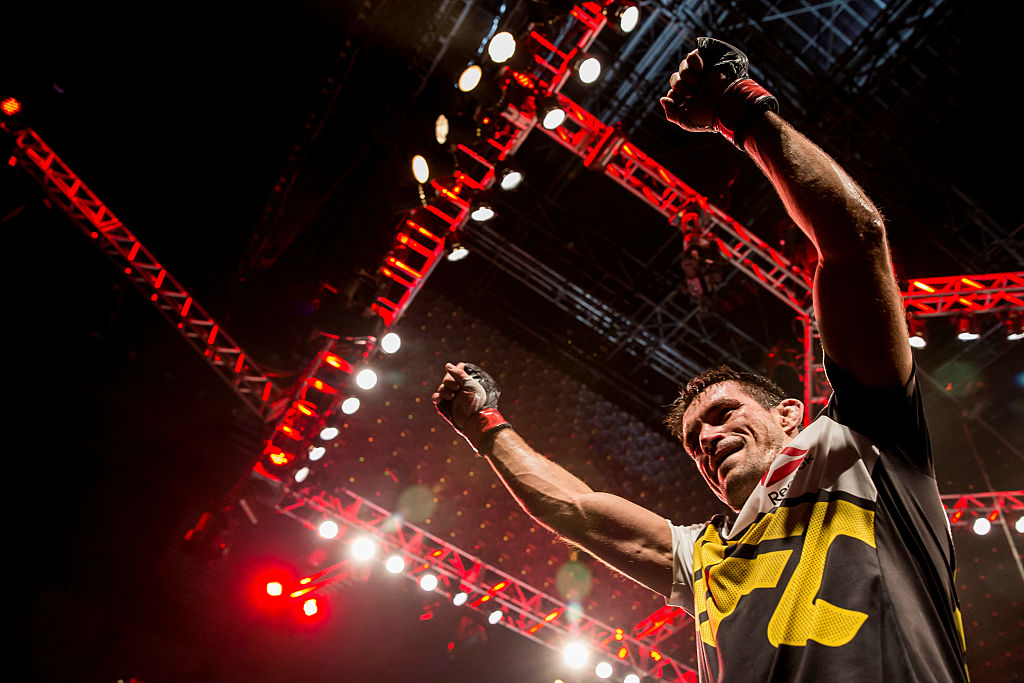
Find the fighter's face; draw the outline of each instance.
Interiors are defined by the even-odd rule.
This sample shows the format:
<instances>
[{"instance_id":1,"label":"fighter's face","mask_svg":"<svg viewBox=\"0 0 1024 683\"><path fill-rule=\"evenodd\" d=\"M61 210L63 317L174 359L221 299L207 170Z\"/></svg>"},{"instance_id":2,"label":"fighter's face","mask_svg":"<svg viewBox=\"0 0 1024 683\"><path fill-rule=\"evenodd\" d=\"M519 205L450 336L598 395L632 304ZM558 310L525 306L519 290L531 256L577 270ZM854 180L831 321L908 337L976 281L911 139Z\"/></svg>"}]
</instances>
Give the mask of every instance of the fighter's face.
<instances>
[{"instance_id":1,"label":"fighter's face","mask_svg":"<svg viewBox=\"0 0 1024 683\"><path fill-rule=\"evenodd\" d=\"M733 509L739 510L750 495L781 449L791 439L786 431L791 419L784 408L765 408L745 392L737 382L727 381L712 385L695 398L683 415L683 444L713 492Z\"/></svg>"}]
</instances>

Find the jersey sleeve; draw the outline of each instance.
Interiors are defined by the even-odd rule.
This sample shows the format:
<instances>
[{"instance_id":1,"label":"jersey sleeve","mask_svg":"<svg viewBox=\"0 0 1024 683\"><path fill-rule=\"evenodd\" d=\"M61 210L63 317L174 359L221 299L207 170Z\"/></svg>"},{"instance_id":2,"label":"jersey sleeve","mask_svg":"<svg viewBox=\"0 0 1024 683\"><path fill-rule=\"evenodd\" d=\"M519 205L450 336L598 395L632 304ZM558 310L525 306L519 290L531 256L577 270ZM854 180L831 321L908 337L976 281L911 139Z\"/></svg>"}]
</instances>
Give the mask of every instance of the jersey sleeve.
<instances>
[{"instance_id":1,"label":"jersey sleeve","mask_svg":"<svg viewBox=\"0 0 1024 683\"><path fill-rule=\"evenodd\" d=\"M860 383L826 354L824 360L826 374L834 391L824 412L829 418L869 438L885 452L904 461L916 469L934 477L930 444L915 365L905 386L888 389L876 389Z\"/></svg>"},{"instance_id":2,"label":"jersey sleeve","mask_svg":"<svg viewBox=\"0 0 1024 683\"><path fill-rule=\"evenodd\" d=\"M672 535L673 570L673 580L671 594L666 600L667 605L681 607L693 617L694 611L693 563L693 551L695 542L700 536L706 524L684 525L674 525L667 519Z\"/></svg>"}]
</instances>

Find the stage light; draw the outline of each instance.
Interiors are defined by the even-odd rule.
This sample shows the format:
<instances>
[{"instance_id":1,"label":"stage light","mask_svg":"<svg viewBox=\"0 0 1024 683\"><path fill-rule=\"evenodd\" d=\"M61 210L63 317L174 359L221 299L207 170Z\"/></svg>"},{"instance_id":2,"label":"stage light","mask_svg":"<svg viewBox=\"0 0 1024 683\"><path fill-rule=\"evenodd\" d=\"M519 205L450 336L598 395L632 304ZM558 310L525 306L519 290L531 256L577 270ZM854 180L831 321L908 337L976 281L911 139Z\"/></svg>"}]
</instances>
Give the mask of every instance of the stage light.
<instances>
[{"instance_id":1,"label":"stage light","mask_svg":"<svg viewBox=\"0 0 1024 683\"><path fill-rule=\"evenodd\" d=\"M435 120L434 129L435 139L439 145L446 144L450 129L450 122L446 115L440 114Z\"/></svg>"},{"instance_id":2,"label":"stage light","mask_svg":"<svg viewBox=\"0 0 1024 683\"><path fill-rule=\"evenodd\" d=\"M464 246L456 242L452 246L447 256L447 260L453 262L460 261L469 255L469 250Z\"/></svg>"},{"instance_id":3,"label":"stage light","mask_svg":"<svg viewBox=\"0 0 1024 683\"><path fill-rule=\"evenodd\" d=\"M307 616L314 616L318 611L318 606L316 598L312 598L307 600L303 604L303 613Z\"/></svg>"},{"instance_id":4,"label":"stage light","mask_svg":"<svg viewBox=\"0 0 1024 683\"><path fill-rule=\"evenodd\" d=\"M281 583L276 581L266 583L266 591L269 596L276 597L281 596L283 592L283 587Z\"/></svg>"},{"instance_id":5,"label":"stage light","mask_svg":"<svg viewBox=\"0 0 1024 683\"><path fill-rule=\"evenodd\" d=\"M387 354L394 354L401 348L401 338L396 332L388 332L381 338L381 350Z\"/></svg>"},{"instance_id":6,"label":"stage light","mask_svg":"<svg viewBox=\"0 0 1024 683\"><path fill-rule=\"evenodd\" d=\"M482 68L478 65L471 65L462 71L458 79L457 86L460 91L465 92L469 92L476 88L480 83L482 76Z\"/></svg>"},{"instance_id":7,"label":"stage light","mask_svg":"<svg viewBox=\"0 0 1024 683\"><path fill-rule=\"evenodd\" d=\"M305 481L309 476L311 471L309 467L303 466L296 471L293 478L296 483L301 483Z\"/></svg>"},{"instance_id":8,"label":"stage light","mask_svg":"<svg viewBox=\"0 0 1024 683\"><path fill-rule=\"evenodd\" d=\"M635 3L627 0L618 3L612 14L612 23L613 27L622 33L627 34L633 31L638 24L640 15L639 7Z\"/></svg>"},{"instance_id":9,"label":"stage light","mask_svg":"<svg viewBox=\"0 0 1024 683\"><path fill-rule=\"evenodd\" d=\"M596 665L595 670L595 674L598 678L602 679L606 679L610 677L613 673L613 669L611 665L607 662L601 662Z\"/></svg>"},{"instance_id":10,"label":"stage light","mask_svg":"<svg viewBox=\"0 0 1024 683\"><path fill-rule=\"evenodd\" d=\"M314 462L320 460L324 456L326 452L326 448L323 446L316 446L310 448L308 456L309 460Z\"/></svg>"},{"instance_id":11,"label":"stage light","mask_svg":"<svg viewBox=\"0 0 1024 683\"><path fill-rule=\"evenodd\" d=\"M331 539L336 538L340 530L338 524L332 520L325 520L318 526L318 532L321 537L325 539Z\"/></svg>"},{"instance_id":12,"label":"stage light","mask_svg":"<svg viewBox=\"0 0 1024 683\"><path fill-rule=\"evenodd\" d=\"M992 523L986 518L983 517L973 520L972 529L976 535L986 535L991 529Z\"/></svg>"},{"instance_id":13,"label":"stage light","mask_svg":"<svg viewBox=\"0 0 1024 683\"><path fill-rule=\"evenodd\" d=\"M516 48L516 42L511 33L504 31L494 35L490 41L487 48L488 54L495 63L502 63L508 60L515 54Z\"/></svg>"},{"instance_id":14,"label":"stage light","mask_svg":"<svg viewBox=\"0 0 1024 683\"><path fill-rule=\"evenodd\" d=\"M970 341L977 340L980 336L978 329L978 324L975 318L966 316L957 319L957 339L964 341Z\"/></svg>"},{"instance_id":15,"label":"stage light","mask_svg":"<svg viewBox=\"0 0 1024 683\"><path fill-rule=\"evenodd\" d=\"M926 332L925 328L926 324L925 320L919 318L911 317L908 320L909 334L909 343L911 347L916 349L925 348L927 345Z\"/></svg>"},{"instance_id":16,"label":"stage light","mask_svg":"<svg viewBox=\"0 0 1024 683\"><path fill-rule=\"evenodd\" d=\"M563 656L566 663L570 666L576 668L583 666L589 657L589 653L585 645L579 642L572 642L563 650Z\"/></svg>"},{"instance_id":17,"label":"stage light","mask_svg":"<svg viewBox=\"0 0 1024 683\"><path fill-rule=\"evenodd\" d=\"M488 618L488 622L493 625L498 623L503 617L503 612L500 610L494 610L489 614Z\"/></svg>"},{"instance_id":18,"label":"stage light","mask_svg":"<svg viewBox=\"0 0 1024 683\"><path fill-rule=\"evenodd\" d=\"M430 168L426 158L422 155L416 154L412 159L411 166L413 175L417 182L424 184L430 179Z\"/></svg>"},{"instance_id":19,"label":"stage light","mask_svg":"<svg viewBox=\"0 0 1024 683\"><path fill-rule=\"evenodd\" d=\"M472 211L470 215L472 219L478 222L485 222L490 220L497 214L488 203L479 203Z\"/></svg>"},{"instance_id":20,"label":"stage light","mask_svg":"<svg viewBox=\"0 0 1024 683\"><path fill-rule=\"evenodd\" d=\"M424 574L419 581L419 585L422 590L429 592L434 590L438 584L438 580L435 574Z\"/></svg>"},{"instance_id":21,"label":"stage light","mask_svg":"<svg viewBox=\"0 0 1024 683\"><path fill-rule=\"evenodd\" d=\"M538 98L537 105L538 118L541 124L545 129L552 130L558 128L566 120L566 113L559 103L557 97L553 96Z\"/></svg>"},{"instance_id":22,"label":"stage light","mask_svg":"<svg viewBox=\"0 0 1024 683\"><path fill-rule=\"evenodd\" d=\"M1012 313L1005 318L1004 323L1006 330L1006 339L1009 341L1015 341L1024 338L1024 316Z\"/></svg>"},{"instance_id":23,"label":"stage light","mask_svg":"<svg viewBox=\"0 0 1024 683\"><path fill-rule=\"evenodd\" d=\"M9 97L4 99L0 105L0 109L2 109L3 113L9 116L12 116L20 111L21 107L20 101L13 97Z\"/></svg>"},{"instance_id":24,"label":"stage light","mask_svg":"<svg viewBox=\"0 0 1024 683\"><path fill-rule=\"evenodd\" d=\"M322 429L319 434L319 438L324 441L330 441L336 438L340 433L338 428L333 426L329 426Z\"/></svg>"},{"instance_id":25,"label":"stage light","mask_svg":"<svg viewBox=\"0 0 1024 683\"><path fill-rule=\"evenodd\" d=\"M376 550L376 546L374 542L370 537L362 536L353 541L350 547L350 551L353 557L357 560L364 561L372 558Z\"/></svg>"},{"instance_id":26,"label":"stage light","mask_svg":"<svg viewBox=\"0 0 1024 683\"><path fill-rule=\"evenodd\" d=\"M360 401L358 397L349 397L342 402L341 407L342 412L347 415L354 414L360 407Z\"/></svg>"},{"instance_id":27,"label":"stage light","mask_svg":"<svg viewBox=\"0 0 1024 683\"><path fill-rule=\"evenodd\" d=\"M640 683L640 677L635 674L630 673L623 679L623 683Z\"/></svg>"},{"instance_id":28,"label":"stage light","mask_svg":"<svg viewBox=\"0 0 1024 683\"><path fill-rule=\"evenodd\" d=\"M579 79L582 83L589 84L594 82L599 78L601 71L601 62L595 57L591 56L581 59L576 66L576 72Z\"/></svg>"},{"instance_id":29,"label":"stage light","mask_svg":"<svg viewBox=\"0 0 1024 683\"><path fill-rule=\"evenodd\" d=\"M1024 534L1024 514L1017 519L1014 526L1016 531L1020 533Z\"/></svg>"},{"instance_id":30,"label":"stage light","mask_svg":"<svg viewBox=\"0 0 1024 683\"><path fill-rule=\"evenodd\" d=\"M385 561L385 567L387 571L393 574L400 574L405 568L405 561L400 555L392 555Z\"/></svg>"},{"instance_id":31,"label":"stage light","mask_svg":"<svg viewBox=\"0 0 1024 683\"><path fill-rule=\"evenodd\" d=\"M459 592L453 597L452 601L453 605L457 607L465 604L468 599L468 594L465 592Z\"/></svg>"},{"instance_id":32,"label":"stage light","mask_svg":"<svg viewBox=\"0 0 1024 683\"><path fill-rule=\"evenodd\" d=\"M509 191L514 190L520 186L524 178L523 173L518 169L510 167L506 167L501 171L500 176L499 185L502 190Z\"/></svg>"},{"instance_id":33,"label":"stage light","mask_svg":"<svg viewBox=\"0 0 1024 683\"><path fill-rule=\"evenodd\" d=\"M376 386L378 379L376 374L371 368L364 368L357 373L355 380L356 383L359 388L365 390L370 390Z\"/></svg>"}]
</instances>

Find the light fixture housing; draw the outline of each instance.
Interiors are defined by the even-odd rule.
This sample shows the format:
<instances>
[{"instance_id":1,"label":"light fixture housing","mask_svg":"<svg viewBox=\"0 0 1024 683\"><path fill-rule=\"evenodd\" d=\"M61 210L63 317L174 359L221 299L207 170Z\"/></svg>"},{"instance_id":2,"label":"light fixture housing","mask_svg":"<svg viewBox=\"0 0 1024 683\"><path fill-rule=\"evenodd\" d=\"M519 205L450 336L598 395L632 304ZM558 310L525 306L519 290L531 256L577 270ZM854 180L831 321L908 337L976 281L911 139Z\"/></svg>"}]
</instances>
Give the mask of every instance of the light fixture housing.
<instances>
[{"instance_id":1,"label":"light fixture housing","mask_svg":"<svg viewBox=\"0 0 1024 683\"><path fill-rule=\"evenodd\" d=\"M515 54L517 45L514 36L505 30L494 35L489 42L487 48L488 55L496 63L503 63L507 61Z\"/></svg>"},{"instance_id":2,"label":"light fixture housing","mask_svg":"<svg viewBox=\"0 0 1024 683\"><path fill-rule=\"evenodd\" d=\"M580 81L585 84L589 84L595 82L600 76L602 68L601 62L597 57L591 56L584 56L575 63L575 72Z\"/></svg>"},{"instance_id":3,"label":"light fixture housing","mask_svg":"<svg viewBox=\"0 0 1024 683\"><path fill-rule=\"evenodd\" d=\"M469 250L460 243L454 241L446 258L451 262L457 262L469 255Z\"/></svg>"},{"instance_id":4,"label":"light fixture housing","mask_svg":"<svg viewBox=\"0 0 1024 683\"><path fill-rule=\"evenodd\" d=\"M961 341L970 341L977 340L980 336L978 329L978 324L974 316L962 316L957 321L957 338Z\"/></svg>"},{"instance_id":5,"label":"light fixture housing","mask_svg":"<svg viewBox=\"0 0 1024 683\"><path fill-rule=\"evenodd\" d=\"M472 209L470 216L474 221L481 222L485 222L493 219L496 213L489 203L481 202Z\"/></svg>"}]
</instances>

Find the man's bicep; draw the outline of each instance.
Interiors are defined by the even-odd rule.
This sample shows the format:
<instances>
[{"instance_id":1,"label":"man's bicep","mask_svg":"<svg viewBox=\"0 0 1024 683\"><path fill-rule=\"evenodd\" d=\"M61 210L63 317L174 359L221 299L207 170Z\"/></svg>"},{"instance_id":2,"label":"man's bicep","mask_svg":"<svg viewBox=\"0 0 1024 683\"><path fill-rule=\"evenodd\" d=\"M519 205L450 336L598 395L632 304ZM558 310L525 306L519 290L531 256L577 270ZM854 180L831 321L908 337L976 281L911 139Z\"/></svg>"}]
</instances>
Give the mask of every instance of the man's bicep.
<instances>
[{"instance_id":1,"label":"man's bicep","mask_svg":"<svg viewBox=\"0 0 1024 683\"><path fill-rule=\"evenodd\" d=\"M865 258L822 258L815 276L814 305L822 345L826 353L859 382L867 386L880 388L903 386L911 374L912 363L901 293L894 279L884 240Z\"/></svg>"},{"instance_id":2,"label":"man's bicep","mask_svg":"<svg viewBox=\"0 0 1024 683\"><path fill-rule=\"evenodd\" d=\"M664 518L649 510L612 494L595 492L581 496L578 502L582 516L582 524L569 538L614 569L664 596L671 595L673 580L673 553L671 529Z\"/></svg>"}]
</instances>

